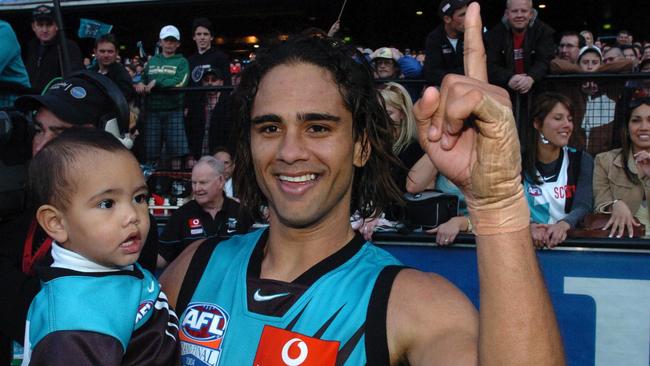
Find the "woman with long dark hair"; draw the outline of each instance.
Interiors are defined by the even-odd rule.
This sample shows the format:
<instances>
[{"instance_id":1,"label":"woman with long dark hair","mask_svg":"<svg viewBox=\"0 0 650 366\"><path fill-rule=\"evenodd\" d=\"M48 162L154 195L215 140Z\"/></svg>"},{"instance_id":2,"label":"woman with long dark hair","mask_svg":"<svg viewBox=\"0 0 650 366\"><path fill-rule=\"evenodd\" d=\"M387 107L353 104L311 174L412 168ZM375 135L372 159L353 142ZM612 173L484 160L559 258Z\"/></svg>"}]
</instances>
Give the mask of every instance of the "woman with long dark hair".
<instances>
[{"instance_id":1,"label":"woman with long dark hair","mask_svg":"<svg viewBox=\"0 0 650 366\"><path fill-rule=\"evenodd\" d=\"M531 116L532 126L529 130L524 145L525 149L522 160L522 171L525 190L531 214L531 230L535 247L554 247L566 239L568 230L575 227L585 215L592 211L592 186L593 158L587 153L567 146L574 129L573 119L574 111L572 101L564 95L556 93L543 93L536 98Z\"/></svg>"},{"instance_id":2,"label":"woman with long dark hair","mask_svg":"<svg viewBox=\"0 0 650 366\"><path fill-rule=\"evenodd\" d=\"M625 230L632 236L633 227L642 224L649 228L650 223L648 205L648 197L650 190L650 97L646 96L638 98L634 98L629 102L624 122L621 127L621 137L622 147L596 155L593 181L595 208L595 212L606 213L611 213L611 217L604 229L610 229L610 236L621 237Z\"/></svg>"}]
</instances>

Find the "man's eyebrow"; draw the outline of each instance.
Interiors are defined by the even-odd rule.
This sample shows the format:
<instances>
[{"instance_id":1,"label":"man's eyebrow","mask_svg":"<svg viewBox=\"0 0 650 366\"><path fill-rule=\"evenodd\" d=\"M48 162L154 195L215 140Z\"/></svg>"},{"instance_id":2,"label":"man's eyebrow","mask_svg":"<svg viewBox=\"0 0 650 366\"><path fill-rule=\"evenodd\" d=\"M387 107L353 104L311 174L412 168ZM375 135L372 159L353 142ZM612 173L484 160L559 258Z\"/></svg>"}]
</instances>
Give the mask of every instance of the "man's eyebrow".
<instances>
[{"instance_id":1,"label":"man's eyebrow","mask_svg":"<svg viewBox=\"0 0 650 366\"><path fill-rule=\"evenodd\" d=\"M262 115L251 118L251 124L256 125L254 124L259 124L265 122L281 122L281 118L277 115L273 114L264 114L266 115Z\"/></svg>"},{"instance_id":2,"label":"man's eyebrow","mask_svg":"<svg viewBox=\"0 0 650 366\"><path fill-rule=\"evenodd\" d=\"M299 121L331 121L338 122L342 119L340 117L326 113L315 113L311 112L313 113L299 113L297 117Z\"/></svg>"}]
</instances>

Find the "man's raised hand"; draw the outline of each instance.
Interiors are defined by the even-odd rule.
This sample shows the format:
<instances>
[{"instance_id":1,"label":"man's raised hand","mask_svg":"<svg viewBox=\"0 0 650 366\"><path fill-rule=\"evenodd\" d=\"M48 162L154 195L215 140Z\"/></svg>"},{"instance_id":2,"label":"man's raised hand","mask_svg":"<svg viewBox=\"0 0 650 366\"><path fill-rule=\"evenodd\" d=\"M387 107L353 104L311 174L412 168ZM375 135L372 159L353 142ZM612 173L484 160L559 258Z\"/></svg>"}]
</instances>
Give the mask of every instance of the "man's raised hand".
<instances>
[{"instance_id":1,"label":"man's raised hand","mask_svg":"<svg viewBox=\"0 0 650 366\"><path fill-rule=\"evenodd\" d=\"M519 230L528 225L528 212L520 180L521 163L519 143L508 93L503 89L488 83L485 51L483 43L479 3L471 3L468 8L465 19L464 48L465 76L449 74L445 77L439 91L429 87L413 109L418 122L419 140L423 148L440 172L459 186L465 195L471 212L475 231L480 234L489 234L499 231Z\"/></svg>"}]
</instances>

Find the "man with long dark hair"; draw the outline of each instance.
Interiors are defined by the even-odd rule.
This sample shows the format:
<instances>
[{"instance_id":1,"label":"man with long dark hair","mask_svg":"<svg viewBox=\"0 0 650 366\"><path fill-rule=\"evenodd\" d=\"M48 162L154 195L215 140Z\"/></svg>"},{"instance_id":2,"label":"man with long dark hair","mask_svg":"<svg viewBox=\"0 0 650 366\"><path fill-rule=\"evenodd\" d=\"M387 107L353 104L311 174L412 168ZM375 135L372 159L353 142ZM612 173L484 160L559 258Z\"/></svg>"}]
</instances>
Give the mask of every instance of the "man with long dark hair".
<instances>
[{"instance_id":1,"label":"man with long dark hair","mask_svg":"<svg viewBox=\"0 0 650 366\"><path fill-rule=\"evenodd\" d=\"M348 220L351 212L357 209L366 218L400 197L389 173L395 161L389 119L382 107L369 70L354 62L347 47L335 39L296 38L260 54L256 62L244 71L238 94L240 117L235 177L243 204L256 211L261 203L269 207L269 228L222 242L211 240L193 245L160 277L164 287L179 312L183 365L190 365L200 361L210 365L344 365L449 364L542 365L563 363L563 352L554 316L535 258L528 228L528 213L519 177L520 161L516 130L506 91L487 84L478 4L472 4L467 11L466 58L468 76L447 77L440 92L429 88L416 110L421 129L420 143L441 170L464 190L476 228L481 286L481 312L479 316L467 298L444 278L405 268L388 253L355 235ZM476 116L476 129L461 129L468 116Z\"/></svg>"}]
</instances>

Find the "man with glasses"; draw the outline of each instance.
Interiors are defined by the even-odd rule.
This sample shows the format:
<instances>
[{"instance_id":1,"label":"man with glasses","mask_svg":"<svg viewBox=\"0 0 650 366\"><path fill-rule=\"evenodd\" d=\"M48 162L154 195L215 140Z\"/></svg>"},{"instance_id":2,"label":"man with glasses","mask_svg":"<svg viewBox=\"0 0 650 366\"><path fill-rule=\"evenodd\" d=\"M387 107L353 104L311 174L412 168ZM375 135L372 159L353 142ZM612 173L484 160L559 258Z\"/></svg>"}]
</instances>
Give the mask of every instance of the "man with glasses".
<instances>
[{"instance_id":1,"label":"man with glasses","mask_svg":"<svg viewBox=\"0 0 650 366\"><path fill-rule=\"evenodd\" d=\"M571 62L571 63L576 65L580 49L585 46L585 39L581 35L576 32L571 31L569 32L564 32L561 37L557 52L557 56L561 59Z\"/></svg>"}]
</instances>

